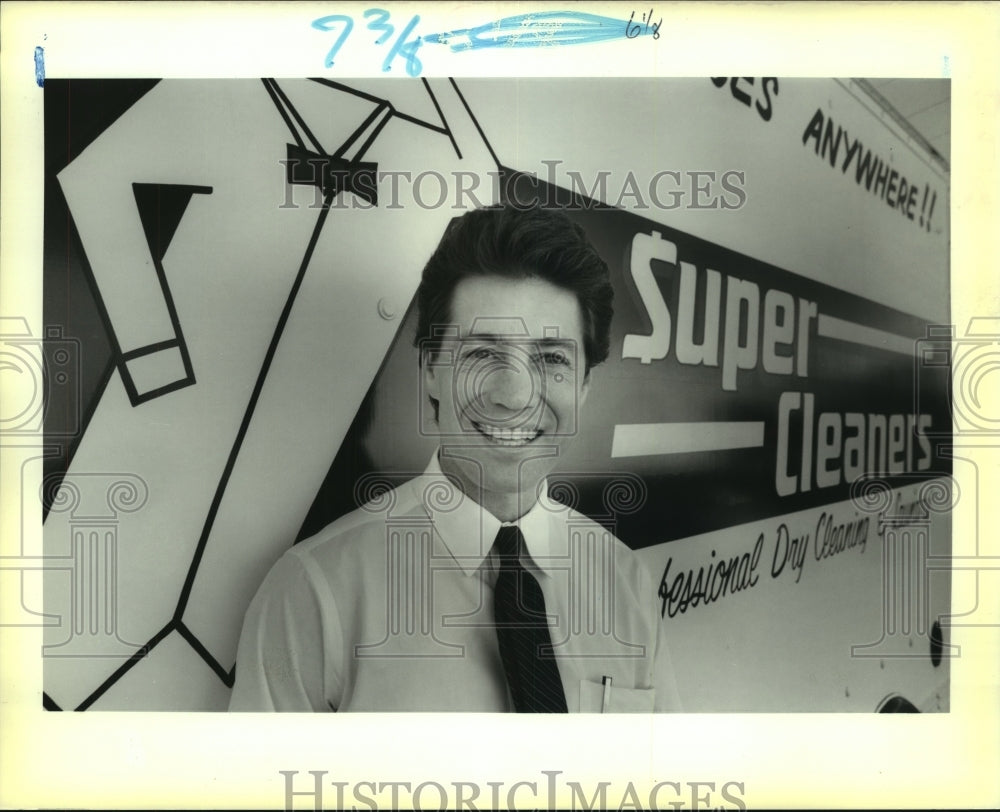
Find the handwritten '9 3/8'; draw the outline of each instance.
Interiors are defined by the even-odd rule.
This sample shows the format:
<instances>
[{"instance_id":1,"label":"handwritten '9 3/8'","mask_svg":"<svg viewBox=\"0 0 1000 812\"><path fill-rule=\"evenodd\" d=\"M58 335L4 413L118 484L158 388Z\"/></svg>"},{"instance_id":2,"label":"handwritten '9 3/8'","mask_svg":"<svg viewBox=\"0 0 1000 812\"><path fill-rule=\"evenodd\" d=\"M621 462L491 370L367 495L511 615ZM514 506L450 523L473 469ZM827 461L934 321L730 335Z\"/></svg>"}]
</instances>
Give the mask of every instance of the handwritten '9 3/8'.
<instances>
[{"instance_id":1,"label":"handwritten '9 3/8'","mask_svg":"<svg viewBox=\"0 0 1000 812\"><path fill-rule=\"evenodd\" d=\"M418 76L422 69L422 65L416 53L421 44L420 36L407 40L419 21L419 15L414 15L396 39L383 60L383 71L389 71L394 59L401 57L406 60L405 65L407 73L412 77ZM322 31L332 31L339 25L344 25L342 31L328 52L324 63L327 68L332 67L336 56L353 29L353 19L346 15L329 15L312 21L312 27ZM375 45L383 45L391 38L396 28L389 22L390 13L382 9L372 8L365 11L363 15L368 22L367 29L380 33L375 41Z\"/></svg>"}]
</instances>

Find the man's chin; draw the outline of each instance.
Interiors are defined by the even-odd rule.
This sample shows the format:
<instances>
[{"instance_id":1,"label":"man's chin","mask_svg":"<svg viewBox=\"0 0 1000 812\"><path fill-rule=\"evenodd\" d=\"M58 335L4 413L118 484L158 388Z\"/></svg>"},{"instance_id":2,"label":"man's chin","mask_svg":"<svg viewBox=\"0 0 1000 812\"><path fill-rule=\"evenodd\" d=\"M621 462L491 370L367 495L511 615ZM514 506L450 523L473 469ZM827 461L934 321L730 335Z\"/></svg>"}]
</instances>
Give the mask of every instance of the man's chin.
<instances>
[{"instance_id":1,"label":"man's chin","mask_svg":"<svg viewBox=\"0 0 1000 812\"><path fill-rule=\"evenodd\" d=\"M467 493L483 491L498 495L513 495L518 494L537 495L539 483L549 474L557 459L557 452L550 443L532 447L508 448L492 445L456 446L453 453L448 453L447 446L443 445L442 467L445 472L458 475Z\"/></svg>"}]
</instances>

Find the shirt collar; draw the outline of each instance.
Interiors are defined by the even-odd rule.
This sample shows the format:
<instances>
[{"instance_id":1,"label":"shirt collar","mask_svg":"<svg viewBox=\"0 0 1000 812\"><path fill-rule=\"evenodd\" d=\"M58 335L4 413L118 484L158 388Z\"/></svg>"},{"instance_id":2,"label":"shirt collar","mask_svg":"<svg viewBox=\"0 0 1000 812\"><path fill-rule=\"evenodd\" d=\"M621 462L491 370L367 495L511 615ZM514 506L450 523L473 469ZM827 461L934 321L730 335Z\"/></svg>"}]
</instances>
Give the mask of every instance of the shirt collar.
<instances>
[{"instance_id":1,"label":"shirt collar","mask_svg":"<svg viewBox=\"0 0 1000 812\"><path fill-rule=\"evenodd\" d=\"M524 537L532 569L546 574L555 558L566 556L565 543L559 546L558 533L559 517L563 516L569 508L548 496L547 483L543 482L540 498L527 513L514 522L504 523L475 501L464 494L445 476L435 452L423 475L412 481L418 489L418 496L443 543L467 576L479 570L490 551L502 523L518 525Z\"/></svg>"}]
</instances>

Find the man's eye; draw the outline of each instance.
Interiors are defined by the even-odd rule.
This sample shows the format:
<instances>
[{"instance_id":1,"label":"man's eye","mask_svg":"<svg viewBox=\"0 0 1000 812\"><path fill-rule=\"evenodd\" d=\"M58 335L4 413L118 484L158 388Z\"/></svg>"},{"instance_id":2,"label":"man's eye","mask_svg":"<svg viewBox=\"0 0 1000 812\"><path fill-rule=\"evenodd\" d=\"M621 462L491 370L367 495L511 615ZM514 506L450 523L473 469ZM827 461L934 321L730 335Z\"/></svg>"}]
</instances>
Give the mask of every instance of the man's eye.
<instances>
[{"instance_id":1,"label":"man's eye","mask_svg":"<svg viewBox=\"0 0 1000 812\"><path fill-rule=\"evenodd\" d=\"M493 357L494 353L493 348L482 347L470 349L466 354L466 357L472 360L485 360Z\"/></svg>"},{"instance_id":2,"label":"man's eye","mask_svg":"<svg viewBox=\"0 0 1000 812\"><path fill-rule=\"evenodd\" d=\"M570 362L567 354L561 351L554 351L543 353L543 360L546 365L559 366L568 366Z\"/></svg>"}]
</instances>

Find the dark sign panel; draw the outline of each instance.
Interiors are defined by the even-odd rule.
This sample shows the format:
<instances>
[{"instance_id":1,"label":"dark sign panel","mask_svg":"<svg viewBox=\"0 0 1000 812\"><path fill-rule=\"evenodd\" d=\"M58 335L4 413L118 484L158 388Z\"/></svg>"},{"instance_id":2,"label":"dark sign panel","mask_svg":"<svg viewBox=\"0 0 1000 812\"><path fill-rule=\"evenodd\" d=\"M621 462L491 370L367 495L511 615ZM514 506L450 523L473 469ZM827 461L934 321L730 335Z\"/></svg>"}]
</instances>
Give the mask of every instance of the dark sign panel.
<instances>
[{"instance_id":1,"label":"dark sign panel","mask_svg":"<svg viewBox=\"0 0 1000 812\"><path fill-rule=\"evenodd\" d=\"M929 437L948 431L947 365L926 363L928 347L937 346L927 321L774 266L625 211L604 205L510 171L503 192L516 205L538 202L563 207L583 227L610 267L616 295L610 358L594 371L595 381L580 419L581 434L549 483L557 496L611 527L630 547L639 548L849 498L852 483L873 473L904 482L945 475L951 466ZM421 441L413 444L420 396L413 307L347 436L301 535L307 535L356 505L353 483L372 472L408 474L421 470L434 447L433 426L423 425Z\"/></svg>"}]
</instances>

